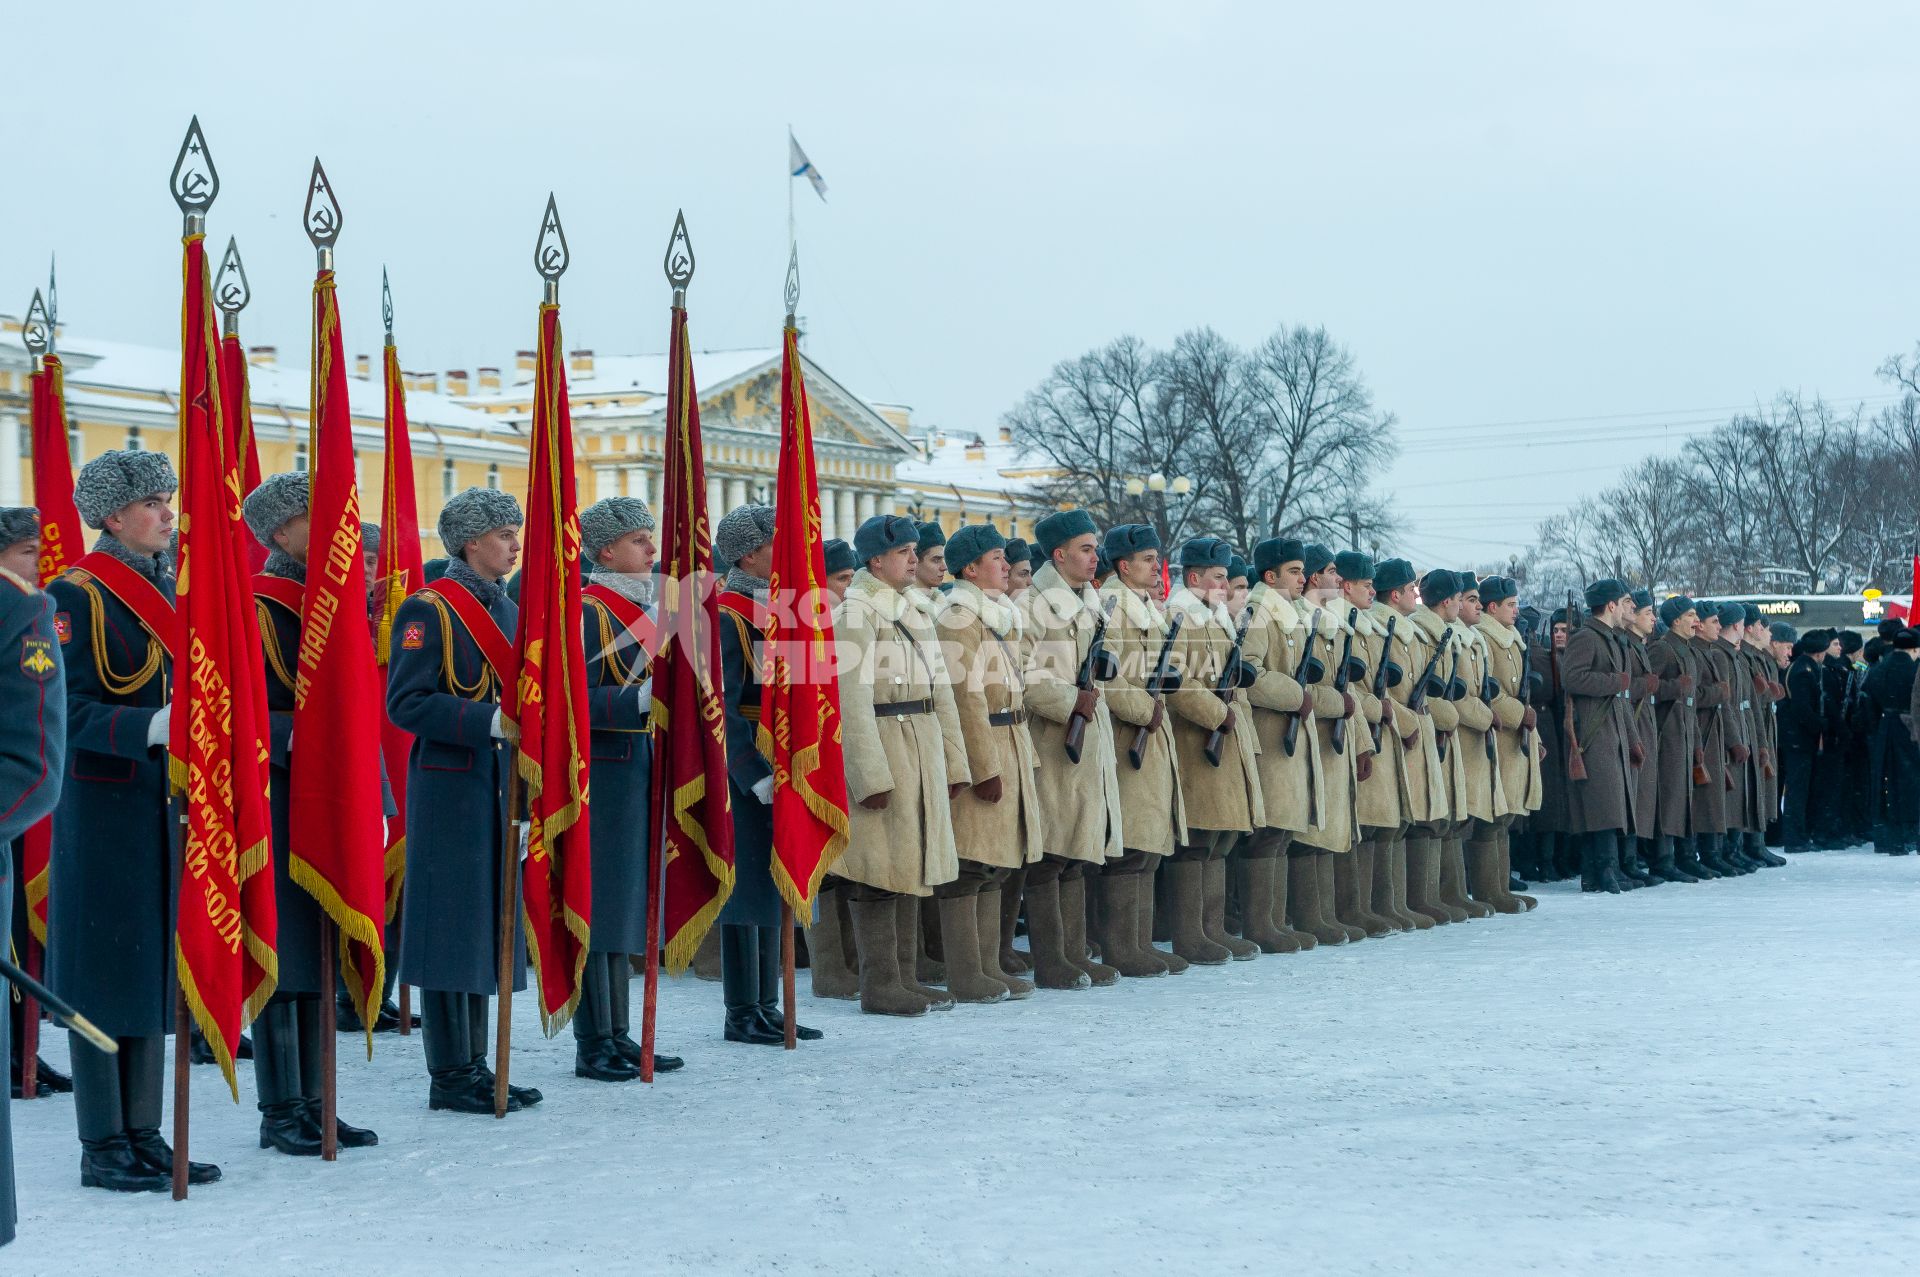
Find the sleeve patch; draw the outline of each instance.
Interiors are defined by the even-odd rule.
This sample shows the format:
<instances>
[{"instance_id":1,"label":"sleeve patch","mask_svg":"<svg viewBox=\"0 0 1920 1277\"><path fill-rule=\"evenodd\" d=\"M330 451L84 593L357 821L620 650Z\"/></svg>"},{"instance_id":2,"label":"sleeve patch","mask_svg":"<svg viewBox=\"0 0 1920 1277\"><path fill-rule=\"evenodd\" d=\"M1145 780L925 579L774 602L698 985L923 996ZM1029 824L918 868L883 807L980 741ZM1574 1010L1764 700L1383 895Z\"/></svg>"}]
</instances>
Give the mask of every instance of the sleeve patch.
<instances>
[{"instance_id":1,"label":"sleeve patch","mask_svg":"<svg viewBox=\"0 0 1920 1277\"><path fill-rule=\"evenodd\" d=\"M69 613L65 611L57 611L53 619L54 629L59 642L64 645L70 642L72 634L72 627Z\"/></svg>"},{"instance_id":2,"label":"sleeve patch","mask_svg":"<svg viewBox=\"0 0 1920 1277\"><path fill-rule=\"evenodd\" d=\"M406 650L419 650L424 647L425 639L425 623L415 621L407 623L403 628L401 647Z\"/></svg>"},{"instance_id":3,"label":"sleeve patch","mask_svg":"<svg viewBox=\"0 0 1920 1277\"><path fill-rule=\"evenodd\" d=\"M52 654L52 645L47 639L35 636L28 636L22 640L20 667L31 679L44 682L50 678L59 666Z\"/></svg>"}]
</instances>

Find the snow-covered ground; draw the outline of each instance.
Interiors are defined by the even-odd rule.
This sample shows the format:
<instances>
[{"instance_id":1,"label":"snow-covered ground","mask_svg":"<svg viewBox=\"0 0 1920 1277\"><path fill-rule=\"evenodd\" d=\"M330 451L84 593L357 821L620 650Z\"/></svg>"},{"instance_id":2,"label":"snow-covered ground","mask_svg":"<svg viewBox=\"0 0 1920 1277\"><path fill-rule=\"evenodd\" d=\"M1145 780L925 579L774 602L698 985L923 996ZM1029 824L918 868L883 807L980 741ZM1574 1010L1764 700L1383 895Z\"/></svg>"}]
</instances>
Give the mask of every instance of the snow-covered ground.
<instances>
[{"instance_id":1,"label":"snow-covered ground","mask_svg":"<svg viewBox=\"0 0 1920 1277\"><path fill-rule=\"evenodd\" d=\"M328 1165L257 1150L250 1074L234 1107L211 1068L196 1070L194 1155L222 1162L227 1178L184 1203L80 1189L70 1099L14 1105L21 1239L0 1254L4 1274L187 1272L1212 1272L1880 1273L1906 1269L1920 1252L1920 961L1920 862L1856 852L1795 857L1789 867L1726 882L1597 897L1548 886L1539 911L1416 935L900 1022L860 1016L851 1004L802 1001L805 1019L829 1036L794 1053L721 1042L718 985L684 980L663 989L662 1044L689 1062L651 1088L573 1080L570 1035L545 1042L521 1001L515 1079L544 1087L546 1104L506 1120L428 1113L418 1038L381 1037L370 1065L342 1038L342 1115L379 1129L383 1144Z\"/></svg>"}]
</instances>

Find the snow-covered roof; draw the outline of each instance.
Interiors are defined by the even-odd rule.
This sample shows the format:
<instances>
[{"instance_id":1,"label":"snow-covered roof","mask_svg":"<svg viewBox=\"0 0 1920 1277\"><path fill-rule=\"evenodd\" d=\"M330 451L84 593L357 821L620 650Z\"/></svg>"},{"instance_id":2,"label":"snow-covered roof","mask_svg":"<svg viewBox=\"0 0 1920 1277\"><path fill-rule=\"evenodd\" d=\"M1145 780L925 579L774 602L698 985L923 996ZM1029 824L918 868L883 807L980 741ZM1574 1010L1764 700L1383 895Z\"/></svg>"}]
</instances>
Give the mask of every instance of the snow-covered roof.
<instances>
[{"instance_id":1,"label":"snow-covered roof","mask_svg":"<svg viewBox=\"0 0 1920 1277\"><path fill-rule=\"evenodd\" d=\"M1012 493L1037 491L1033 472L1043 468L1045 463L1018 442L1000 440L984 441L979 435L935 434L915 439L916 446L924 442L927 454L924 459L919 452L896 465L896 477L903 483L958 486L962 488Z\"/></svg>"}]
</instances>

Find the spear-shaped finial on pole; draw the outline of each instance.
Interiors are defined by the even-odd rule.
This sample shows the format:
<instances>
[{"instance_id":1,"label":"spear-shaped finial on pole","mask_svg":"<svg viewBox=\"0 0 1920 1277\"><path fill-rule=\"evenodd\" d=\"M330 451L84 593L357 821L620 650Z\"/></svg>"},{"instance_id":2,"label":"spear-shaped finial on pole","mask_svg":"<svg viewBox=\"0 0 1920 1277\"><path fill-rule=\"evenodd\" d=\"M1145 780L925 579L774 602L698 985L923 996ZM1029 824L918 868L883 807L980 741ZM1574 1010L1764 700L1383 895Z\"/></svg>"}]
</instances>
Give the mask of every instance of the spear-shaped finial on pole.
<instances>
[{"instance_id":1,"label":"spear-shaped finial on pole","mask_svg":"<svg viewBox=\"0 0 1920 1277\"><path fill-rule=\"evenodd\" d=\"M47 353L54 353L57 346L58 308L56 270L58 257L50 252L49 281L46 302L48 324Z\"/></svg>"},{"instance_id":2,"label":"spear-shaped finial on pole","mask_svg":"<svg viewBox=\"0 0 1920 1277\"><path fill-rule=\"evenodd\" d=\"M204 233L207 213L218 194L220 180L196 114L191 120L171 174L170 185L173 196L184 217L184 235Z\"/></svg>"},{"instance_id":3,"label":"spear-shaped finial on pole","mask_svg":"<svg viewBox=\"0 0 1920 1277\"><path fill-rule=\"evenodd\" d=\"M383 263L382 270L382 311L386 345L391 347L394 343L393 304L387 269Z\"/></svg>"},{"instance_id":4,"label":"spear-shaped finial on pole","mask_svg":"<svg viewBox=\"0 0 1920 1277\"><path fill-rule=\"evenodd\" d=\"M333 250L342 226L342 213L320 161L316 156L310 177L308 194L303 216L307 236L316 249L319 270L332 270Z\"/></svg>"},{"instance_id":5,"label":"spear-shaped finial on pole","mask_svg":"<svg viewBox=\"0 0 1920 1277\"><path fill-rule=\"evenodd\" d=\"M536 271L545 280L544 299L545 304L558 304L558 281L570 265L570 253L558 213L554 195L550 192L536 243L535 257Z\"/></svg>"},{"instance_id":6,"label":"spear-shaped finial on pole","mask_svg":"<svg viewBox=\"0 0 1920 1277\"><path fill-rule=\"evenodd\" d=\"M52 349L53 335L53 324L40 290L36 289L31 300L21 331L23 343L30 354L34 371L39 372L45 357Z\"/></svg>"},{"instance_id":7,"label":"spear-shaped finial on pole","mask_svg":"<svg viewBox=\"0 0 1920 1277\"><path fill-rule=\"evenodd\" d=\"M686 290L694 274L695 260L682 210L676 212L676 218L664 259L664 271L673 291L673 308L684 308Z\"/></svg>"},{"instance_id":8,"label":"spear-shaped finial on pole","mask_svg":"<svg viewBox=\"0 0 1920 1277\"><path fill-rule=\"evenodd\" d=\"M237 241L231 237L223 255L214 286L214 301L223 316L223 336L237 336L239 314L250 303L250 287L237 246Z\"/></svg>"},{"instance_id":9,"label":"spear-shaped finial on pole","mask_svg":"<svg viewBox=\"0 0 1920 1277\"><path fill-rule=\"evenodd\" d=\"M790 329L796 328L797 305L800 293L800 286L796 242L790 246L790 256L785 285L785 303L786 307L785 326Z\"/></svg>"}]
</instances>

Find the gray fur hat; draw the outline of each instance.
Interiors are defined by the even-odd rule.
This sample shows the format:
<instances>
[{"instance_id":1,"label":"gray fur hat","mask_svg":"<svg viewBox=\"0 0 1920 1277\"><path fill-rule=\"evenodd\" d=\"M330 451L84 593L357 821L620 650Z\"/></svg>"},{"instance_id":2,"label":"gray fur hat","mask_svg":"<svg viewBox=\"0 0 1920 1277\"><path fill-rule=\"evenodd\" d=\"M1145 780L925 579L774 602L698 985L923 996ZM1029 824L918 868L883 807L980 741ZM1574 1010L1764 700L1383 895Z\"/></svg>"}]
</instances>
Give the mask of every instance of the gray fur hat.
<instances>
[{"instance_id":1,"label":"gray fur hat","mask_svg":"<svg viewBox=\"0 0 1920 1277\"><path fill-rule=\"evenodd\" d=\"M36 507L0 507L0 551L27 540L36 538L39 534L39 515Z\"/></svg>"},{"instance_id":2,"label":"gray fur hat","mask_svg":"<svg viewBox=\"0 0 1920 1277\"><path fill-rule=\"evenodd\" d=\"M106 517L133 503L155 495L171 497L180 485L166 453L152 451L112 450L104 453L85 464L76 477L73 494L76 506L84 522L96 530L104 529Z\"/></svg>"},{"instance_id":3,"label":"gray fur hat","mask_svg":"<svg viewBox=\"0 0 1920 1277\"><path fill-rule=\"evenodd\" d=\"M579 523L585 557L590 564L597 562L599 553L621 537L636 531L650 531L656 529L656 522L643 499L627 496L612 496L596 502L579 512Z\"/></svg>"},{"instance_id":4,"label":"gray fur hat","mask_svg":"<svg viewBox=\"0 0 1920 1277\"><path fill-rule=\"evenodd\" d=\"M268 476L243 500L243 517L259 544L273 549L273 535L290 520L310 509L310 477L305 472L284 472Z\"/></svg>"},{"instance_id":5,"label":"gray fur hat","mask_svg":"<svg viewBox=\"0 0 1920 1277\"><path fill-rule=\"evenodd\" d=\"M362 520L361 525L363 544L363 553L379 554L382 539L380 525L376 522Z\"/></svg>"},{"instance_id":6,"label":"gray fur hat","mask_svg":"<svg viewBox=\"0 0 1920 1277\"><path fill-rule=\"evenodd\" d=\"M824 543L824 570L829 575L844 571L853 571L858 567L853 548L847 540L833 537Z\"/></svg>"},{"instance_id":7,"label":"gray fur hat","mask_svg":"<svg viewBox=\"0 0 1920 1277\"><path fill-rule=\"evenodd\" d=\"M775 507L768 505L749 503L729 511L720 521L713 534L713 549L716 565L731 568L744 558L772 540L774 531Z\"/></svg>"},{"instance_id":8,"label":"gray fur hat","mask_svg":"<svg viewBox=\"0 0 1920 1277\"><path fill-rule=\"evenodd\" d=\"M502 527L520 527L524 521L518 502L507 492L481 487L469 487L447 501L438 518L438 532L449 556L459 556L467 543Z\"/></svg>"}]
</instances>

